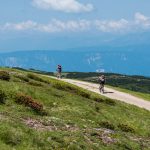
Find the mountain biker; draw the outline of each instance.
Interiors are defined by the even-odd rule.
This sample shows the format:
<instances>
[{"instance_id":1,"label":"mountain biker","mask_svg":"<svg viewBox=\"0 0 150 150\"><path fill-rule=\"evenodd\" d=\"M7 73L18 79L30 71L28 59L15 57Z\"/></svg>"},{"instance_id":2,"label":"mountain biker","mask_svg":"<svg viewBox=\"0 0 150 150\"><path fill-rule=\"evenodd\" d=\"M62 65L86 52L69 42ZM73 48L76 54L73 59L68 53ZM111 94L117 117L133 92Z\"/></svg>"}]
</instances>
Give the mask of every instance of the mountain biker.
<instances>
[{"instance_id":1,"label":"mountain biker","mask_svg":"<svg viewBox=\"0 0 150 150\"><path fill-rule=\"evenodd\" d=\"M99 87L100 93L103 93L104 95L104 89L105 81L105 77L106 76L103 75L99 76L98 80L99 79L100 86Z\"/></svg>"},{"instance_id":2,"label":"mountain biker","mask_svg":"<svg viewBox=\"0 0 150 150\"><path fill-rule=\"evenodd\" d=\"M60 65L58 65L57 68L57 78L61 79L62 66Z\"/></svg>"}]
</instances>

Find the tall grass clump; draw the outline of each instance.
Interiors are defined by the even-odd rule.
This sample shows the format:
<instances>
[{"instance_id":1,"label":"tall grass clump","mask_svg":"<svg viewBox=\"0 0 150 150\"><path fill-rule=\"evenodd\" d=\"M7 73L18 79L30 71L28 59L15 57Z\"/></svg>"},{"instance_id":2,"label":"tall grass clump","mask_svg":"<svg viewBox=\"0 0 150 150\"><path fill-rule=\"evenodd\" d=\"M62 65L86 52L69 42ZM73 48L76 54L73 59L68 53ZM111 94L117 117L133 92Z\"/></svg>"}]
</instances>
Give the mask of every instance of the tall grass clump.
<instances>
[{"instance_id":1,"label":"tall grass clump","mask_svg":"<svg viewBox=\"0 0 150 150\"><path fill-rule=\"evenodd\" d=\"M9 81L10 80L10 76L8 72L4 71L0 71L0 79L2 80Z\"/></svg>"},{"instance_id":2,"label":"tall grass clump","mask_svg":"<svg viewBox=\"0 0 150 150\"><path fill-rule=\"evenodd\" d=\"M2 90L0 90L0 104L5 104L7 97L6 93Z\"/></svg>"},{"instance_id":3,"label":"tall grass clump","mask_svg":"<svg viewBox=\"0 0 150 150\"><path fill-rule=\"evenodd\" d=\"M119 124L118 127L121 131L125 132L129 132L134 133L135 131L133 128L126 124Z\"/></svg>"},{"instance_id":4,"label":"tall grass clump","mask_svg":"<svg viewBox=\"0 0 150 150\"><path fill-rule=\"evenodd\" d=\"M35 86L39 87L43 86L41 82L33 81L29 81L28 83L33 86Z\"/></svg>"},{"instance_id":5,"label":"tall grass clump","mask_svg":"<svg viewBox=\"0 0 150 150\"><path fill-rule=\"evenodd\" d=\"M60 90L67 91L71 93L72 93L76 94L85 98L89 98L92 96L87 92L85 91L80 88L76 87L75 86L64 83L59 82L55 82L54 84L53 82L53 87Z\"/></svg>"},{"instance_id":6,"label":"tall grass clump","mask_svg":"<svg viewBox=\"0 0 150 150\"><path fill-rule=\"evenodd\" d=\"M4 143L13 147L21 144L21 143L23 139L23 135L21 131L16 131L18 130L10 127L8 130L8 128L4 128L6 129L2 131L1 135L1 139Z\"/></svg>"},{"instance_id":7,"label":"tall grass clump","mask_svg":"<svg viewBox=\"0 0 150 150\"><path fill-rule=\"evenodd\" d=\"M116 104L115 100L107 98L104 100L105 103L112 106L116 105Z\"/></svg>"},{"instance_id":8,"label":"tall grass clump","mask_svg":"<svg viewBox=\"0 0 150 150\"><path fill-rule=\"evenodd\" d=\"M101 126L101 127L113 130L115 129L115 126L111 123L107 121L103 121L98 124Z\"/></svg>"},{"instance_id":9,"label":"tall grass clump","mask_svg":"<svg viewBox=\"0 0 150 150\"><path fill-rule=\"evenodd\" d=\"M29 73L28 72L27 77L33 80L45 83L49 84L50 83L46 80L34 74Z\"/></svg>"},{"instance_id":10,"label":"tall grass clump","mask_svg":"<svg viewBox=\"0 0 150 150\"><path fill-rule=\"evenodd\" d=\"M15 74L15 78L21 79L20 80L25 82L29 82L29 78L23 75L18 75L20 74L16 75Z\"/></svg>"}]
</instances>

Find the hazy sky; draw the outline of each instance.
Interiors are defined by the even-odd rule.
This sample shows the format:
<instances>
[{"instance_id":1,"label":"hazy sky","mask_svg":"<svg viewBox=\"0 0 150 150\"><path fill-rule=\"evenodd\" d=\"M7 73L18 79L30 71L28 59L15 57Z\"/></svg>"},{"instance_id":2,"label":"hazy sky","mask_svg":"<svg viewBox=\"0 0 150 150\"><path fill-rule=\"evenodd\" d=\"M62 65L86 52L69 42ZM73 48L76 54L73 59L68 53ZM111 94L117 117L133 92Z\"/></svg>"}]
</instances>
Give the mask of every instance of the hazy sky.
<instances>
[{"instance_id":1,"label":"hazy sky","mask_svg":"<svg viewBox=\"0 0 150 150\"><path fill-rule=\"evenodd\" d=\"M121 37L126 38L131 34L136 36L142 33L147 35L150 31L150 0L123 0L125 1L117 0L0 0L0 51L28 50L41 49L62 49L69 48L90 46L99 45L106 43L108 43L116 38Z\"/></svg>"}]
</instances>

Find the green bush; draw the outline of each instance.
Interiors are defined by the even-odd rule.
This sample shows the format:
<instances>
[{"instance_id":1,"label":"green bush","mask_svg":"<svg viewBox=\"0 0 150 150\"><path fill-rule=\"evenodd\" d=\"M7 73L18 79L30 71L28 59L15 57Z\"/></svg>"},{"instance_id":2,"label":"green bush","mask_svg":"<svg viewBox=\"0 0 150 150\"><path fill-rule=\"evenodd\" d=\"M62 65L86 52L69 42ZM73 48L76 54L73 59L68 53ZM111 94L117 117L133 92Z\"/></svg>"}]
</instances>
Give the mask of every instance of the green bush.
<instances>
[{"instance_id":1,"label":"green bush","mask_svg":"<svg viewBox=\"0 0 150 150\"><path fill-rule=\"evenodd\" d=\"M126 132L130 132L134 133L135 131L133 128L128 125L124 124L119 124L118 127L121 131Z\"/></svg>"},{"instance_id":2,"label":"green bush","mask_svg":"<svg viewBox=\"0 0 150 150\"><path fill-rule=\"evenodd\" d=\"M90 99L91 95L88 93L84 91L80 91L80 90L76 93L78 93L78 95L82 96L82 97Z\"/></svg>"},{"instance_id":3,"label":"green bush","mask_svg":"<svg viewBox=\"0 0 150 150\"><path fill-rule=\"evenodd\" d=\"M99 97L92 97L92 98L94 101L99 103L104 102L104 99L103 99Z\"/></svg>"},{"instance_id":4,"label":"green bush","mask_svg":"<svg viewBox=\"0 0 150 150\"><path fill-rule=\"evenodd\" d=\"M0 79L2 80L9 81L10 80L10 76L8 72L4 71L0 71Z\"/></svg>"},{"instance_id":5,"label":"green bush","mask_svg":"<svg viewBox=\"0 0 150 150\"><path fill-rule=\"evenodd\" d=\"M27 95L20 93L16 95L16 103L20 104L24 104L24 105L29 107L33 109L34 111L38 112L42 112L43 110L43 105L38 102L35 101L37 100L35 100L31 97Z\"/></svg>"},{"instance_id":6,"label":"green bush","mask_svg":"<svg viewBox=\"0 0 150 150\"><path fill-rule=\"evenodd\" d=\"M4 132L1 136L3 136L1 138L3 142L9 145L13 146L17 146L17 145L21 144L23 138L22 133L23 132L19 133L21 132L14 129L10 128L11 129L8 129L5 131Z\"/></svg>"},{"instance_id":7,"label":"green bush","mask_svg":"<svg viewBox=\"0 0 150 150\"><path fill-rule=\"evenodd\" d=\"M99 97L92 97L91 99L95 101L96 102L100 103L104 103L108 105L114 106L116 103L114 100L107 98L103 99Z\"/></svg>"},{"instance_id":8,"label":"green bush","mask_svg":"<svg viewBox=\"0 0 150 150\"><path fill-rule=\"evenodd\" d=\"M110 99L106 98L108 99L105 99L104 101L106 104L114 106L116 103L114 100Z\"/></svg>"},{"instance_id":9,"label":"green bush","mask_svg":"<svg viewBox=\"0 0 150 150\"><path fill-rule=\"evenodd\" d=\"M115 126L111 123L107 121L103 121L98 124L101 126L101 127L113 130L115 129Z\"/></svg>"},{"instance_id":10,"label":"green bush","mask_svg":"<svg viewBox=\"0 0 150 150\"><path fill-rule=\"evenodd\" d=\"M100 106L96 105L95 106L96 113L97 112L101 111L100 110Z\"/></svg>"},{"instance_id":11,"label":"green bush","mask_svg":"<svg viewBox=\"0 0 150 150\"><path fill-rule=\"evenodd\" d=\"M0 90L0 104L4 104L6 102L7 96L4 91Z\"/></svg>"},{"instance_id":12,"label":"green bush","mask_svg":"<svg viewBox=\"0 0 150 150\"><path fill-rule=\"evenodd\" d=\"M79 88L79 89L76 87L69 85L65 83L61 83L55 82L57 83L53 83L53 87L57 89L67 91L71 93L74 93L85 98L89 98L92 96L90 94Z\"/></svg>"},{"instance_id":13,"label":"green bush","mask_svg":"<svg viewBox=\"0 0 150 150\"><path fill-rule=\"evenodd\" d=\"M30 85L37 86L41 86L43 85L39 82L35 81L30 81L28 82Z\"/></svg>"},{"instance_id":14,"label":"green bush","mask_svg":"<svg viewBox=\"0 0 150 150\"><path fill-rule=\"evenodd\" d=\"M17 74L19 75L15 75L15 77L25 82L29 82L29 78L25 77L27 76L21 75Z\"/></svg>"},{"instance_id":15,"label":"green bush","mask_svg":"<svg viewBox=\"0 0 150 150\"><path fill-rule=\"evenodd\" d=\"M49 84L49 82L45 80L34 74L29 73L28 75L27 73L27 77L36 81L38 81Z\"/></svg>"},{"instance_id":16,"label":"green bush","mask_svg":"<svg viewBox=\"0 0 150 150\"><path fill-rule=\"evenodd\" d=\"M67 90L68 92L68 88L64 85L66 84L57 83L59 82L54 82L53 85L53 87L59 90L63 90L66 91Z\"/></svg>"}]
</instances>

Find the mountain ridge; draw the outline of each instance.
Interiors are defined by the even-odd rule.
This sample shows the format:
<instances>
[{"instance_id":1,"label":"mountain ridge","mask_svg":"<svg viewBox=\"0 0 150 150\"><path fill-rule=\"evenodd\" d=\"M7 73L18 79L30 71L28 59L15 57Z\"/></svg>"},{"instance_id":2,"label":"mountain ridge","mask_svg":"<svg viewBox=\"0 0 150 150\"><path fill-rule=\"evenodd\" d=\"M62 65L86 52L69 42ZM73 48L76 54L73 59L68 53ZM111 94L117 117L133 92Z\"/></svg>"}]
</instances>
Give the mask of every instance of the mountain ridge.
<instances>
[{"instance_id":1,"label":"mountain ridge","mask_svg":"<svg viewBox=\"0 0 150 150\"><path fill-rule=\"evenodd\" d=\"M150 58L149 60L150 52L148 48L150 46L144 46L146 47L140 46L142 47L138 47L134 49L129 47L121 47L123 48L117 47L91 47L84 49L80 48L82 49L62 50L56 51L52 50L52 51L45 50L23 51L9 52L5 53L1 53L0 58L0 66L19 67L28 69L30 68L34 68L38 70L42 70L54 72L56 69L57 64L61 64L63 66L63 70L68 72L72 71L83 72L111 72L124 74L135 75L139 75L150 76L150 72L148 68L148 64L150 64Z\"/></svg>"}]
</instances>

